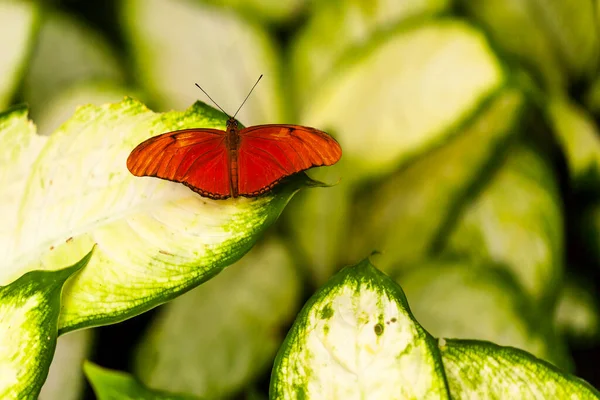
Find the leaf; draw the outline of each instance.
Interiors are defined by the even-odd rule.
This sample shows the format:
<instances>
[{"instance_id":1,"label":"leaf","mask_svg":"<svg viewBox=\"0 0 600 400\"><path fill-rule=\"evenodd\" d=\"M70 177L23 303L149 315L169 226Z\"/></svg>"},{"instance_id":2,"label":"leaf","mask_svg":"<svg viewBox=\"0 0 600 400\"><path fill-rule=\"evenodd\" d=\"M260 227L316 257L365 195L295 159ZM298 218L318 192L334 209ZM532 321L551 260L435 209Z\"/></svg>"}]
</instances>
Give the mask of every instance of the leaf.
<instances>
[{"instance_id":1,"label":"leaf","mask_svg":"<svg viewBox=\"0 0 600 400\"><path fill-rule=\"evenodd\" d=\"M486 176L486 171L497 166L497 157L505 151L509 140L513 137L523 106L523 96L516 89L508 89L496 95L446 143L408 164L392 175L385 178L379 184L370 186L355 202L352 214L360 216L355 223L349 252L354 257L371 249L381 250L383 254L380 263L383 270L395 270L420 259L433 251L435 243L463 205L468 197Z\"/></svg>"},{"instance_id":2,"label":"leaf","mask_svg":"<svg viewBox=\"0 0 600 400\"><path fill-rule=\"evenodd\" d=\"M22 72L26 65L26 63L38 25L39 11L39 7L35 2L13 1L2 1L0 4L0 47L2 50L2 55L0 58L0 82L0 111L11 103L12 97L19 84Z\"/></svg>"},{"instance_id":3,"label":"leaf","mask_svg":"<svg viewBox=\"0 0 600 400\"><path fill-rule=\"evenodd\" d=\"M19 222L15 233L17 245L10 248L1 271L1 281L8 282L28 271L36 269L52 270L79 258L96 242L97 250L88 267L65 287L59 325L61 333L79 328L118 322L163 303L207 280L244 255L267 227L275 221L294 192L307 183L302 176L259 198L241 198L217 201L202 198L182 185L153 178L138 178L131 175L125 165L126 157L137 144L155 134L191 127L225 128L225 116L200 102L184 112L153 113L137 101L127 99L118 104L83 107L51 137L35 162L27 183L26 195L20 203Z\"/></svg>"},{"instance_id":4,"label":"leaf","mask_svg":"<svg viewBox=\"0 0 600 400\"><path fill-rule=\"evenodd\" d=\"M277 356L271 378L270 398L276 399L303 398L344 398L365 397L393 399L408 398L449 398L436 342L413 318L402 290L389 278L365 260L355 266L346 268L330 279L328 283L312 296L298 316Z\"/></svg>"},{"instance_id":5,"label":"leaf","mask_svg":"<svg viewBox=\"0 0 600 400\"><path fill-rule=\"evenodd\" d=\"M503 164L486 184L470 204L466 205L452 232L448 233L445 246L447 252L463 254L477 260L489 260L505 266L516 278L519 283L536 303L553 302L563 270L563 219L561 211L561 203L555 175L548 162L535 148L524 140L520 140L511 147Z\"/></svg>"},{"instance_id":6,"label":"leaf","mask_svg":"<svg viewBox=\"0 0 600 400\"><path fill-rule=\"evenodd\" d=\"M450 4L450 0L406 0L402 1L378 0L367 2L360 0L316 2L315 11L292 43L292 54L291 65L293 69L295 93L299 94L298 104L304 105L311 101L315 91L319 90L322 83L326 82L328 76L339 73L335 66L342 59L371 40L375 36L385 34L399 24L416 17L424 19L446 10Z\"/></svg>"},{"instance_id":7,"label":"leaf","mask_svg":"<svg viewBox=\"0 0 600 400\"><path fill-rule=\"evenodd\" d=\"M337 69L336 75L315 92L315 98L304 118L309 125L333 130L344 149L342 160L334 166L311 174L325 181L333 182L342 179L337 186L329 190L302 194L293 204L288 223L317 284L324 282L339 265L340 261L344 262L376 249L383 249L379 241L374 248L362 243L348 250L350 223L364 214L364 210L353 208L355 189L365 176L385 175L431 148L441 145L473 118L502 82L504 78L496 59L479 32L459 21L441 20L420 25L406 24L388 32L385 37L369 43L369 47ZM507 109L500 119L499 126L505 126L503 118L513 119L509 108L514 100L508 100ZM483 151L472 156L486 161L487 154ZM375 238L362 234L358 235L373 244ZM377 231L375 237L394 238ZM475 168L466 167L469 174L477 172ZM451 75L457 78L450 80L445 78ZM498 135L503 136L505 132L498 130ZM401 228L411 225L401 223Z\"/></svg>"},{"instance_id":8,"label":"leaf","mask_svg":"<svg viewBox=\"0 0 600 400\"><path fill-rule=\"evenodd\" d=\"M55 350L57 334L57 322L60 309L60 301L63 284L70 276L85 266L90 260L92 253L91 251L75 265L55 271L31 271L10 284L0 287L0 334L2 341L0 348L0 398L36 399L47 376L49 367Z\"/></svg>"},{"instance_id":9,"label":"leaf","mask_svg":"<svg viewBox=\"0 0 600 400\"><path fill-rule=\"evenodd\" d=\"M392 171L409 157L422 152L446 139L453 131L453 127L472 115L484 100L504 83L504 75L500 65L480 32L461 21L446 19L422 24L413 23L401 25L378 40L371 41L366 47L353 53L353 57L338 65L335 74L328 78L301 111L303 123L335 132L344 150L344 158L348 159L357 179L366 175L381 174Z\"/></svg>"},{"instance_id":10,"label":"leaf","mask_svg":"<svg viewBox=\"0 0 600 400\"><path fill-rule=\"evenodd\" d=\"M200 398L189 395L168 393L163 391L152 390L144 386L138 381L128 374L103 368L91 362L86 361L83 366L85 373L89 380L94 390L94 392L99 400L110 400L131 399L142 400L146 399L151 400L192 400Z\"/></svg>"},{"instance_id":11,"label":"leaf","mask_svg":"<svg viewBox=\"0 0 600 400\"><path fill-rule=\"evenodd\" d=\"M85 383L81 365L90 354L92 350L93 341L95 332L89 329L74 332L58 337L55 352L50 367L47 378L40 392L39 399L44 400L81 400L84 393Z\"/></svg>"},{"instance_id":12,"label":"leaf","mask_svg":"<svg viewBox=\"0 0 600 400\"><path fill-rule=\"evenodd\" d=\"M549 322L552 316L550 311L540 312L532 306L530 300L507 271L489 262L475 264L458 258L444 257L444 258L418 262L402 271L396 280L402 287L411 303L411 309L416 319L435 337L473 339L490 341L500 345L517 347L562 367L569 366L566 344L558 339Z\"/></svg>"},{"instance_id":13,"label":"leaf","mask_svg":"<svg viewBox=\"0 0 600 400\"><path fill-rule=\"evenodd\" d=\"M158 387L169 391L189 393L209 398L224 398L235 394L272 365L273 358L283 339L280 329L291 320L299 308L300 284L291 256L283 243L275 239L270 239L258 245L241 260L210 281L165 306L142 339L136 353L135 368L136 375L150 387Z\"/></svg>"},{"instance_id":14,"label":"leaf","mask_svg":"<svg viewBox=\"0 0 600 400\"><path fill-rule=\"evenodd\" d=\"M590 76L598 66L599 42L593 2L586 0L544 2L536 0L495 0L482 2L463 0L461 3L469 15L485 26L490 33L495 43L504 51L519 58L524 65L534 68L547 88L554 90L566 87L569 78L577 79ZM510 33L519 32L518 36Z\"/></svg>"},{"instance_id":15,"label":"leaf","mask_svg":"<svg viewBox=\"0 0 600 400\"><path fill-rule=\"evenodd\" d=\"M600 181L600 133L592 116L584 109L569 99L559 96L550 98L547 111L550 122L566 156L571 179L576 188L597 186Z\"/></svg>"},{"instance_id":16,"label":"leaf","mask_svg":"<svg viewBox=\"0 0 600 400\"><path fill-rule=\"evenodd\" d=\"M127 40L131 43L130 48L134 58L138 80L154 97L164 109L185 107L200 96L204 96L192 83L197 82L226 111L232 115L237 110L253 84L262 73L264 77L260 85L237 116L249 125L283 122L282 109L283 97L280 80L279 61L275 45L264 29L225 10L196 2L177 0L167 2L160 0L128 0L122 2L121 14Z\"/></svg>"},{"instance_id":17,"label":"leaf","mask_svg":"<svg viewBox=\"0 0 600 400\"><path fill-rule=\"evenodd\" d=\"M0 227L0 260L8 260L11 256L16 245L15 233L17 229L18 217L18 208L23 197L26 185L27 178L31 172L32 160L35 160L45 143L47 138L35 135L35 126L27 119L27 111L25 107L19 106L0 113L0 155L0 213L2 220ZM0 267L0 277L8 272ZM6 284L11 280L0 279L0 284Z\"/></svg>"},{"instance_id":18,"label":"leaf","mask_svg":"<svg viewBox=\"0 0 600 400\"><path fill-rule=\"evenodd\" d=\"M532 398L557 399L561 398L582 399L600 399L600 393L585 381L564 372L520 350L508 347L502 347L491 343L463 340L444 340L440 347L449 387L453 398L459 399L474 398Z\"/></svg>"},{"instance_id":19,"label":"leaf","mask_svg":"<svg viewBox=\"0 0 600 400\"><path fill-rule=\"evenodd\" d=\"M52 11L44 14L44 18L41 23L38 40L27 70L24 83L24 96L31 108L31 113L34 120L38 121L38 117L49 107L53 107L56 97L66 90L70 90L74 85L92 81L104 81L119 84L124 81L124 72L114 51L100 34L68 14ZM54 130L38 128L41 133L48 134ZM82 103L87 104L88 100Z\"/></svg>"}]
</instances>

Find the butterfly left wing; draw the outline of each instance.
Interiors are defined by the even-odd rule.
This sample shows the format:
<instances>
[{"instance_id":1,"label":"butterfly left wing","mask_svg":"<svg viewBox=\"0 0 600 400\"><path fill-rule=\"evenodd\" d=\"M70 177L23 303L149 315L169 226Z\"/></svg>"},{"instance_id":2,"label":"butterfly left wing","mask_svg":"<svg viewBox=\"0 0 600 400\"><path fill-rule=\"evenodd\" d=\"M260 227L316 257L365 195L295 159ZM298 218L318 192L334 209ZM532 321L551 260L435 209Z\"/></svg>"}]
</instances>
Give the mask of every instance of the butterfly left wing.
<instances>
[{"instance_id":1,"label":"butterfly left wing","mask_svg":"<svg viewBox=\"0 0 600 400\"><path fill-rule=\"evenodd\" d=\"M127 160L127 167L134 176L151 176L182 183L201 195L215 199L223 199L231 196L231 185L229 175L229 167L225 142L225 132L214 129L188 129L163 134L151 138L141 143L132 151Z\"/></svg>"},{"instance_id":2,"label":"butterfly left wing","mask_svg":"<svg viewBox=\"0 0 600 400\"><path fill-rule=\"evenodd\" d=\"M282 179L295 173L317 166L334 165L341 157L341 149L337 141L324 132L308 127L293 125L261 125L245 128L240 131L240 140L238 150L238 186L239 194L245 196L254 196L266 192Z\"/></svg>"}]
</instances>

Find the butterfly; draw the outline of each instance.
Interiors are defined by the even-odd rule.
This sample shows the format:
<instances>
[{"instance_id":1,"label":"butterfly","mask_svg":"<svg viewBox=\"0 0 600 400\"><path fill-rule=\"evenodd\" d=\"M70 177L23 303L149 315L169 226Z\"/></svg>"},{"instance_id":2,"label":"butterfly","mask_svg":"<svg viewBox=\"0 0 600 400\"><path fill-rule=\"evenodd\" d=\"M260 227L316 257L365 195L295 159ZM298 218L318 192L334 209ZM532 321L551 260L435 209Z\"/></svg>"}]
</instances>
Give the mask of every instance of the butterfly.
<instances>
[{"instance_id":1,"label":"butterfly","mask_svg":"<svg viewBox=\"0 0 600 400\"><path fill-rule=\"evenodd\" d=\"M342 152L339 143L325 132L309 127L296 125L274 124L252 126L240 129L235 117L262 77L261 75L236 113L228 118L225 131L216 129L202 128L185 129L166 133L151 138L136 146L127 159L127 167L134 176L150 176L181 183L202 196L217 200L240 197L256 197L269 191L286 177L313 167L333 165L340 160ZM226 114L198 84L195 84Z\"/></svg>"}]
</instances>

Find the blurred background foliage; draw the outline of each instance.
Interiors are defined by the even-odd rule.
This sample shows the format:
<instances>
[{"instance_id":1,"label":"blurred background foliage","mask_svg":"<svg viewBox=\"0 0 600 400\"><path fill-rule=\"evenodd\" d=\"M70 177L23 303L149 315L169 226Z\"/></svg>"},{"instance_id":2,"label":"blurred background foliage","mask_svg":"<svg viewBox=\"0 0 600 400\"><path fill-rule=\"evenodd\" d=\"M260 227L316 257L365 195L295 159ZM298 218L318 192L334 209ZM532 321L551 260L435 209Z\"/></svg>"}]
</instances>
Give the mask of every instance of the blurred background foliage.
<instances>
[{"instance_id":1,"label":"blurred background foliage","mask_svg":"<svg viewBox=\"0 0 600 400\"><path fill-rule=\"evenodd\" d=\"M120 324L62 336L41 400L93 398L81 372L81 361L87 357L104 367L132 371L151 387L215 398L263 399L275 352L304 301L338 269L378 250L373 262L402 285L416 318L435 336L481 339L518 347L573 372L600 388L598 289L600 282L600 133L600 6L597 1L470 0L108 0L101 2L0 0L0 109L25 101L41 134L49 135L81 105L120 101L124 95L136 97L157 111L188 108L197 98L207 101L193 85L196 81L226 110L234 112L260 73L266 76L238 116L243 124L295 122L325 129L337 138L345 152L340 164L310 173L316 179L340 183L331 188L304 190L293 199L278 223L246 257L209 282L166 305Z\"/></svg>"}]
</instances>

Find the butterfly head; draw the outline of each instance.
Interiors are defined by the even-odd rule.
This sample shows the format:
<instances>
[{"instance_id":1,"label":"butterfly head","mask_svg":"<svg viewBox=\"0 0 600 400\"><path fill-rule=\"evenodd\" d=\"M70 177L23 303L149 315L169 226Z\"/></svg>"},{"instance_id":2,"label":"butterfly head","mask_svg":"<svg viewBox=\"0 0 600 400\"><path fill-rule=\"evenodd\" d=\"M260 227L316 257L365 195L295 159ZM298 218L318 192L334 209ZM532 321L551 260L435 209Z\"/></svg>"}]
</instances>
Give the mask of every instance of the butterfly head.
<instances>
[{"instance_id":1,"label":"butterfly head","mask_svg":"<svg viewBox=\"0 0 600 400\"><path fill-rule=\"evenodd\" d=\"M229 132L238 130L238 122L234 117L230 117L227 122L227 131Z\"/></svg>"}]
</instances>

